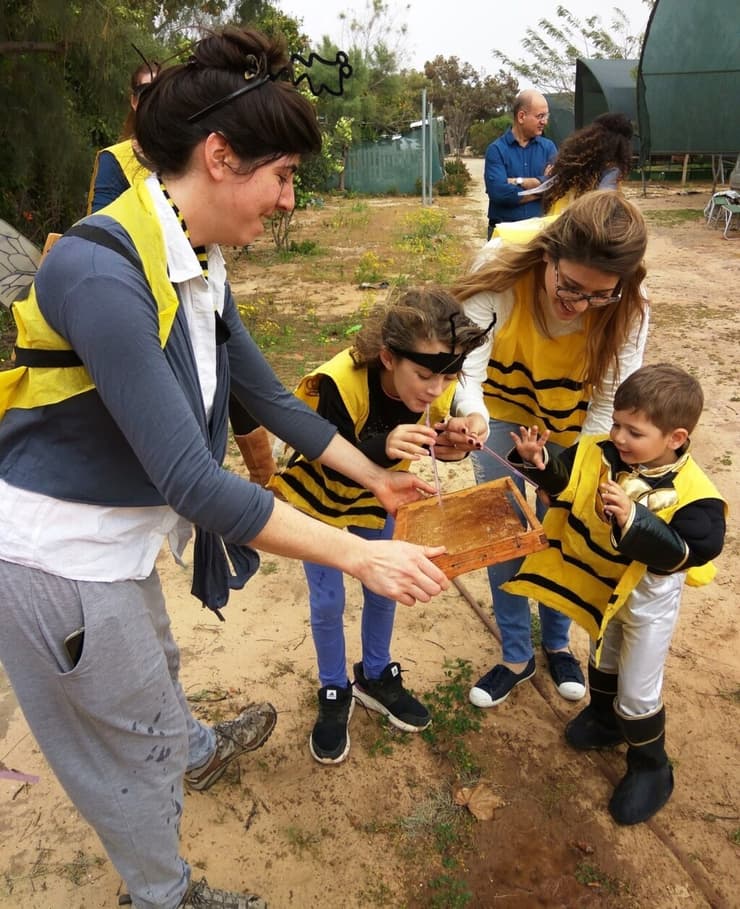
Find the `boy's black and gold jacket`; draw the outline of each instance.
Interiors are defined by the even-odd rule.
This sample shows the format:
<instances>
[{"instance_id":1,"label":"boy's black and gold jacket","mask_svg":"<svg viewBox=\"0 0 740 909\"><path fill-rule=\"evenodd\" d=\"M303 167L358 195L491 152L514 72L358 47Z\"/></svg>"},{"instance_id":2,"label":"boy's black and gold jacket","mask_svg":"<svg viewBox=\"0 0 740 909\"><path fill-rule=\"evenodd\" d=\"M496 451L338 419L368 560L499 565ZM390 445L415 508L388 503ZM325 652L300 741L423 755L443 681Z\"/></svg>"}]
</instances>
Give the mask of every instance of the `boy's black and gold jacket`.
<instances>
[{"instance_id":1,"label":"boy's black and gold jacket","mask_svg":"<svg viewBox=\"0 0 740 909\"><path fill-rule=\"evenodd\" d=\"M686 571L688 584L697 586L708 583L716 572L711 562L721 551L725 535L726 502L685 448L675 463L664 467L647 469L625 464L607 436L586 436L556 459L551 459L543 471L516 462L516 451L510 458L515 465L533 479L553 498L543 523L550 547L527 557L516 576L504 586L507 591L531 597L570 616L587 630L599 647L604 628L627 599L647 570L658 575ZM620 484L634 503L629 521L623 530L605 518L598 488L609 478Z\"/></svg>"}]
</instances>

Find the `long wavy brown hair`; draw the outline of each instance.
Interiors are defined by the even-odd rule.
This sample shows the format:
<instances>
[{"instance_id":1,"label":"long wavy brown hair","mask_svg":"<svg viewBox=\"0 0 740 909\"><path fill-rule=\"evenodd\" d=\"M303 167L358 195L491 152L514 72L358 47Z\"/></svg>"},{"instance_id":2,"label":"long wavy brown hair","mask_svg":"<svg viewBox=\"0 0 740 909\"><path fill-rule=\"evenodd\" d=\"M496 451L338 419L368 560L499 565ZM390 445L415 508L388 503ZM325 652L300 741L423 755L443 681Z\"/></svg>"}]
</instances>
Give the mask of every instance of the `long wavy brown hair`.
<instances>
[{"instance_id":1,"label":"long wavy brown hair","mask_svg":"<svg viewBox=\"0 0 740 909\"><path fill-rule=\"evenodd\" d=\"M601 387L610 365L618 372L619 351L637 324L641 324L647 313L648 302L641 288L646 272L644 264L647 236L645 221L637 207L613 191L600 190L587 193L577 199L554 221L539 233L525 246L507 245L498 250L494 258L457 281L450 291L462 302L479 293L499 293L509 289L526 276L533 274L535 291L528 303L540 332L549 336L545 318L544 278L548 260L555 263L562 259L618 276L621 290L620 302L600 308L589 308L585 313L587 340L585 364L573 366L581 375L575 376L595 389Z\"/></svg>"}]
</instances>

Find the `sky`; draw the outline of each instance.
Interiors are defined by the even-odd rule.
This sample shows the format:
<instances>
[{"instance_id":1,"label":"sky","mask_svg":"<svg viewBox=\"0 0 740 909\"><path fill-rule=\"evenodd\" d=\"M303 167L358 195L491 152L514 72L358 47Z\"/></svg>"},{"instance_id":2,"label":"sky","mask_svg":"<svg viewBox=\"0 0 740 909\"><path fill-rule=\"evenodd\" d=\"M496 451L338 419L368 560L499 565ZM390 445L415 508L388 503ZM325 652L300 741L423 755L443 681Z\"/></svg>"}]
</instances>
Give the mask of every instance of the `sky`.
<instances>
[{"instance_id":1,"label":"sky","mask_svg":"<svg viewBox=\"0 0 740 909\"><path fill-rule=\"evenodd\" d=\"M439 55L454 56L489 74L495 74L501 66L491 57L491 49L495 47L516 60L527 57L520 43L528 27L536 27L541 18L556 20L555 9L561 4L581 21L597 12L607 25L614 5L626 14L633 27L633 33L643 32L649 16L649 6L641 0L618 0L612 5L598 4L591 0L512 0L487 3L483 0L386 0L391 10L395 11L394 24L399 28L405 21L409 31L403 41L408 54L402 65L421 70L425 61ZM326 33L343 49L343 27L339 15L344 12L347 18L367 19L365 0L280 0L280 9L303 20L303 30L317 44ZM411 10L403 12L407 4ZM521 89L528 86L520 82Z\"/></svg>"}]
</instances>

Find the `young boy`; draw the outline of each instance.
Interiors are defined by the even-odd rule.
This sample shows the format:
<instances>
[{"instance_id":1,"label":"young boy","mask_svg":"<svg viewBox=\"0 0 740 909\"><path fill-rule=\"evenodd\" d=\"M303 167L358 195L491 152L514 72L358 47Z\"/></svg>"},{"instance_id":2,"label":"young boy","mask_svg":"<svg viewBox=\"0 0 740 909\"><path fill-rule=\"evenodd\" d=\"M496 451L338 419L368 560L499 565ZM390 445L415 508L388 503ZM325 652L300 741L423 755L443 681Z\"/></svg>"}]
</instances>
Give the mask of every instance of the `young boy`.
<instances>
[{"instance_id":1,"label":"young boy","mask_svg":"<svg viewBox=\"0 0 740 909\"><path fill-rule=\"evenodd\" d=\"M565 726L566 739L575 749L599 749L627 741L627 772L613 792L608 808L616 823L629 825L647 821L668 801L673 789L673 771L664 748L665 712L661 696L664 665L678 614L683 584L707 584L715 573L710 561L721 552L725 533L726 503L689 454L689 439L704 406L701 385L685 371L665 363L640 368L620 385L614 399L613 423L609 436L587 436L553 460L549 460L545 446L549 433L522 426L509 459L535 479L553 500L543 523L551 547L526 558L517 576L505 587L512 592L530 596L569 615L586 628L592 639L589 667L590 704Z\"/></svg>"}]
</instances>

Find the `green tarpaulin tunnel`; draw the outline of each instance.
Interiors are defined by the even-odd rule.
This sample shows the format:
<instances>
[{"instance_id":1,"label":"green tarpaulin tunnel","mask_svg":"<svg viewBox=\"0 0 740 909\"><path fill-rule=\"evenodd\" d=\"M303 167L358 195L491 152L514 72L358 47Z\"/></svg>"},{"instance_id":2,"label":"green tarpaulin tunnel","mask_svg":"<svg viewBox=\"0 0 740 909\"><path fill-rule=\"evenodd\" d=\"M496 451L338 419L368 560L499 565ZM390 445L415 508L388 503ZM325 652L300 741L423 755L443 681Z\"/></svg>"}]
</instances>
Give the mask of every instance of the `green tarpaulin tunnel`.
<instances>
[{"instance_id":1,"label":"green tarpaulin tunnel","mask_svg":"<svg viewBox=\"0 0 740 909\"><path fill-rule=\"evenodd\" d=\"M676 154L711 154L736 156L740 149L740 0L656 0L647 28L637 74L637 104L642 159L646 160L651 155Z\"/></svg>"},{"instance_id":2,"label":"green tarpaulin tunnel","mask_svg":"<svg viewBox=\"0 0 740 909\"><path fill-rule=\"evenodd\" d=\"M637 121L636 81L638 61L626 59L577 59L576 64L575 118L576 129L590 124L598 115L609 112L621 112L633 122Z\"/></svg>"}]
</instances>

